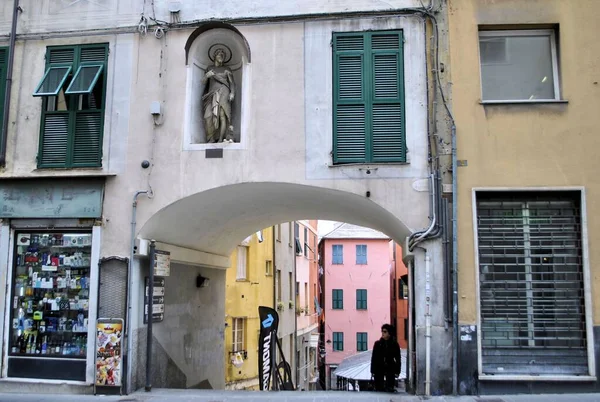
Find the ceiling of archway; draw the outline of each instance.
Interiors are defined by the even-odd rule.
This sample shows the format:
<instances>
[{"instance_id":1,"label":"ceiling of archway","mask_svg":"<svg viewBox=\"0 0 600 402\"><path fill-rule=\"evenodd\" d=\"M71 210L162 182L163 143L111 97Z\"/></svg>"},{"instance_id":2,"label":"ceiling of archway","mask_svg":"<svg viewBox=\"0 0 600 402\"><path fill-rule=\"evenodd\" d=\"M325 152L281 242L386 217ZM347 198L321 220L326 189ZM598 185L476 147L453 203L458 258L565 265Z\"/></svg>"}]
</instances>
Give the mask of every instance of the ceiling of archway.
<instances>
[{"instance_id":1,"label":"ceiling of archway","mask_svg":"<svg viewBox=\"0 0 600 402\"><path fill-rule=\"evenodd\" d=\"M409 229L395 216L368 198L342 191L312 186L281 183L243 183L216 188L195 194L174 202L158 212L147 221L140 230L140 237L220 255L228 256L239 243L250 234L267 227L283 222L304 219L325 219L351 223L379 230L397 241L403 241L410 233Z\"/></svg>"}]
</instances>

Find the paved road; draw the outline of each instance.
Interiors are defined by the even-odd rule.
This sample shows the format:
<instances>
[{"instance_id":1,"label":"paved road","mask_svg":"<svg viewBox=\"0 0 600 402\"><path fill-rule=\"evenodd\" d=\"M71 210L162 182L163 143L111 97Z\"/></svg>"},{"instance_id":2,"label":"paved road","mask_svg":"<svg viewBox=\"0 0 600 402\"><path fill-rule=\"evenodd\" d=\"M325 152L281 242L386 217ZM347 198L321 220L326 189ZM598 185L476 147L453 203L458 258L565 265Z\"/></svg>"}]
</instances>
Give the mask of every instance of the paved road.
<instances>
[{"instance_id":1,"label":"paved road","mask_svg":"<svg viewBox=\"0 0 600 402\"><path fill-rule=\"evenodd\" d=\"M270 392L266 393L245 391L209 391L187 390L166 390L158 389L148 393L142 391L126 396L102 396L80 395L17 394L1 393L0 398L1 402L106 402L225 402L230 401L261 402L331 402L335 401L366 402L414 402L426 400L434 402L600 402L600 394L535 395L499 396L484 396L480 397L468 396L459 397L443 396L426 399L422 397L394 394L342 392Z\"/></svg>"}]
</instances>

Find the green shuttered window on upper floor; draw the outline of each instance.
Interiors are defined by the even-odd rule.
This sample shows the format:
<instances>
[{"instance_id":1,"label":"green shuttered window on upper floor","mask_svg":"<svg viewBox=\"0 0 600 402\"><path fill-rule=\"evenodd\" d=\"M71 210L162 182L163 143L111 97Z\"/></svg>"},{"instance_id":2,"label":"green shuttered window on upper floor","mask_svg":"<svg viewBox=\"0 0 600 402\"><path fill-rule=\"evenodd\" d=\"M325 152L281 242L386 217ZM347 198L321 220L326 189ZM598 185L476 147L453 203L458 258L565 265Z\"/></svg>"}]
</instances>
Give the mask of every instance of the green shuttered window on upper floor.
<instances>
[{"instance_id":1,"label":"green shuttered window on upper floor","mask_svg":"<svg viewBox=\"0 0 600 402\"><path fill-rule=\"evenodd\" d=\"M333 158L334 164L359 163L406 163L403 46L403 31L374 31L370 32L334 33L333 40L333 110Z\"/></svg>"},{"instance_id":2,"label":"green shuttered window on upper floor","mask_svg":"<svg viewBox=\"0 0 600 402\"><path fill-rule=\"evenodd\" d=\"M86 45L48 47L46 55L46 70L32 96L42 97L42 112L41 129L38 156L38 168L93 168L102 166L102 149L106 91L106 69L108 54L108 44L90 44Z\"/></svg>"},{"instance_id":3,"label":"green shuttered window on upper floor","mask_svg":"<svg viewBox=\"0 0 600 402\"><path fill-rule=\"evenodd\" d=\"M2 130L3 125L4 105L6 85L8 61L8 47L0 47L0 130Z\"/></svg>"}]
</instances>

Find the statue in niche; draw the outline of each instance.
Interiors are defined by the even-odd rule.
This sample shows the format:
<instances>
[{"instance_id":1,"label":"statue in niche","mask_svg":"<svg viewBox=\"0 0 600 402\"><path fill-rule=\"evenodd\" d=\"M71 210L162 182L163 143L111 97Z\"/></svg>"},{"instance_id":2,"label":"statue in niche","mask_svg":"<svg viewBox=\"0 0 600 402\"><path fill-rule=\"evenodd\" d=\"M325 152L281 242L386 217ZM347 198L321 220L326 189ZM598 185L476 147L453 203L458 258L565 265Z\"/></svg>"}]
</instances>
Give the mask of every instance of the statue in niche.
<instances>
[{"instance_id":1,"label":"statue in niche","mask_svg":"<svg viewBox=\"0 0 600 402\"><path fill-rule=\"evenodd\" d=\"M206 85L206 89L202 98L203 116L207 143L233 143L232 106L235 95L235 84L232 71L224 65L231 60L232 55L231 51L227 46L220 44L215 44L209 48L208 53L210 60L214 62L214 66L209 66L201 82Z\"/></svg>"}]
</instances>

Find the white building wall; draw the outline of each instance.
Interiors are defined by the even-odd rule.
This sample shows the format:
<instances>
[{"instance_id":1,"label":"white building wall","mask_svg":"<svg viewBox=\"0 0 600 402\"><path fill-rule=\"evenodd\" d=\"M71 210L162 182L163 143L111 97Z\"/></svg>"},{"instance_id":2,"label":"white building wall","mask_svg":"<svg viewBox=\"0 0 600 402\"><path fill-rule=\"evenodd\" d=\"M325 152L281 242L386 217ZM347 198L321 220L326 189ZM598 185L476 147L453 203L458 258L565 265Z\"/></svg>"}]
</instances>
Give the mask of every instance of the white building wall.
<instances>
[{"instance_id":1,"label":"white building wall","mask_svg":"<svg viewBox=\"0 0 600 402\"><path fill-rule=\"evenodd\" d=\"M136 190L151 190L152 198L139 197L136 233L166 243L201 251L194 254L194 264L224 268L230 251L241 239L261 228L289 220L317 218L345 221L378 229L401 243L409 232L428 226L427 145L427 108L424 23L419 16L392 15L394 9L422 6L420 0L333 0L277 1L239 0L184 2L180 15L183 24L168 30L160 40L153 35L152 24L144 38L137 31L140 15L170 21L166 0L154 1L154 9L144 0L83 0L76 2L41 0L21 0L9 125L6 169L0 171L0 179L57 176L107 176L102 223L103 232L100 256L130 255L131 201ZM367 29L404 29L405 41L406 136L409 164L391 166L331 166L331 33ZM42 100L30 96L44 73L46 46L106 42L110 45L102 169L40 170L36 165ZM205 150L186 150L184 134L187 76L185 45L191 34L204 20L229 19L246 39L252 55L248 99L251 117L246 128L248 142L243 149L224 149L223 158L207 160ZM12 1L0 4L0 47L8 44ZM355 17L327 19L329 13L355 13L380 10L384 15ZM152 101L161 101L163 114L156 122L148 112ZM437 249L433 254L435 267L441 266ZM152 162L149 169L139 167L143 159ZM439 313L434 313L434 325L439 325ZM311 14L322 14L319 19L304 17Z\"/></svg>"}]
</instances>

